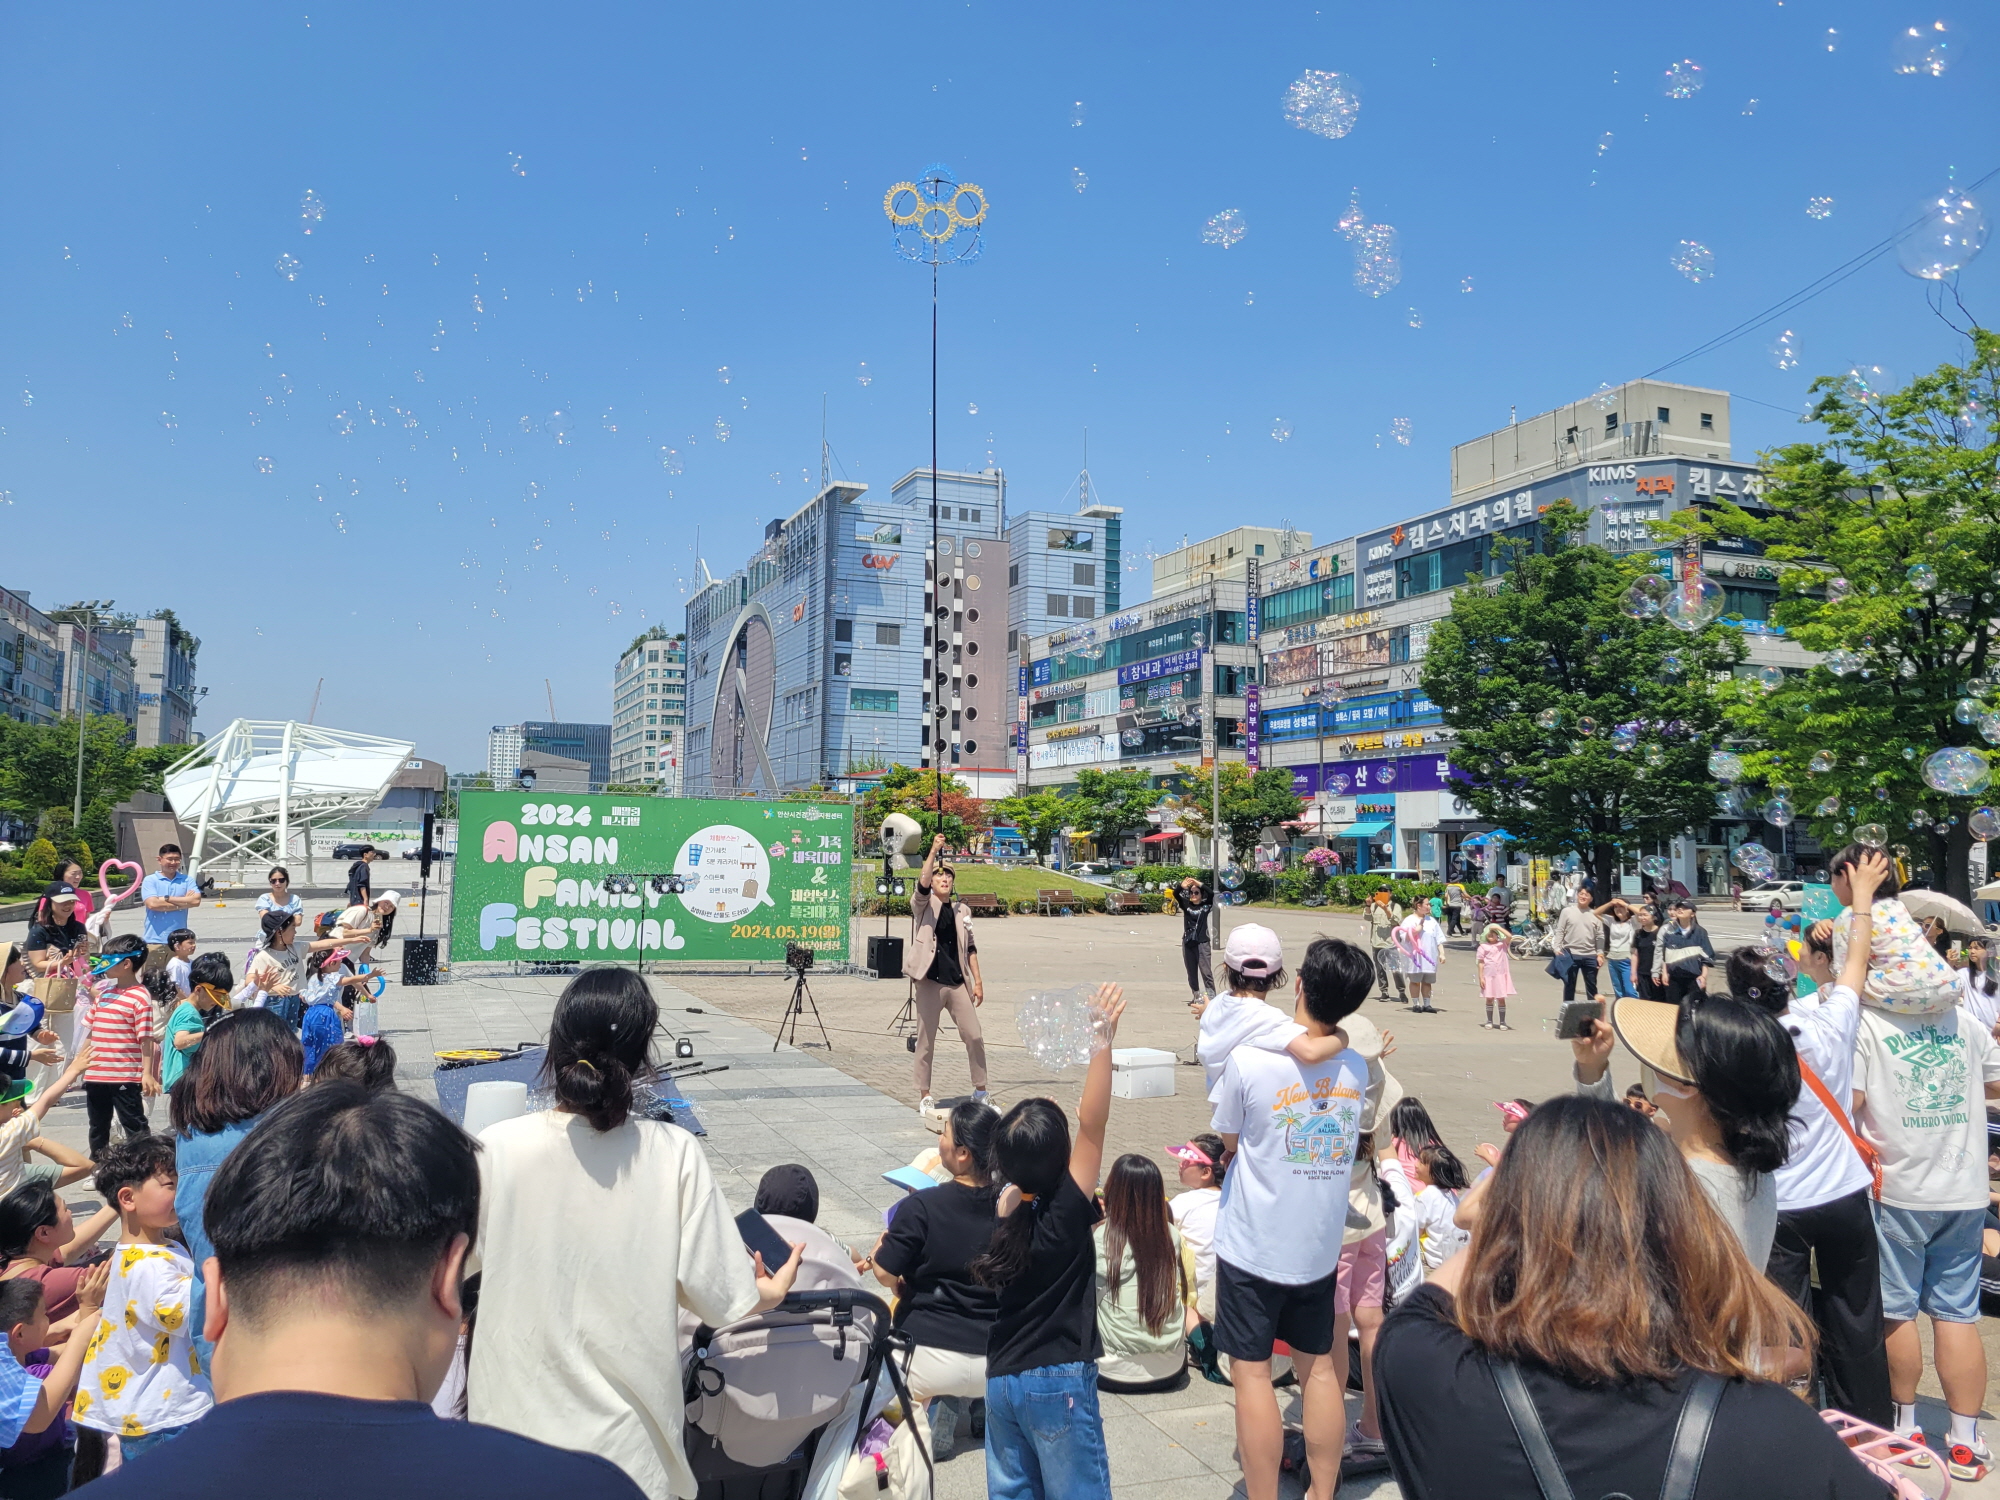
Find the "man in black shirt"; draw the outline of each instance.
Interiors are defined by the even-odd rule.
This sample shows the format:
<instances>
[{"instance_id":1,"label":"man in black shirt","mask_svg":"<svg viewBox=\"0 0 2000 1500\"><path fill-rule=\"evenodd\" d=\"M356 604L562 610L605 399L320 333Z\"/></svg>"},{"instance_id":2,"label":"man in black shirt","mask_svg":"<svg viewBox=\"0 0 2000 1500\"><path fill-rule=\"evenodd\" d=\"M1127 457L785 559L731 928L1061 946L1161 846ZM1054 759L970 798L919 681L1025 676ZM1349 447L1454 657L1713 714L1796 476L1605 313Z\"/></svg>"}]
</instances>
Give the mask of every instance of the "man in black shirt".
<instances>
[{"instance_id":1,"label":"man in black shirt","mask_svg":"<svg viewBox=\"0 0 2000 1500\"><path fill-rule=\"evenodd\" d=\"M906 976L912 980L919 1025L914 1075L921 1111L927 1119L937 1113L931 1090L933 1059L940 1014L948 1008L966 1046L974 1100L986 1102L988 1081L983 1034L976 1008L983 1003L983 985L974 938L962 908L951 900L956 878L952 868L939 862L945 839L941 833L935 837L920 872L916 893L912 899L912 936L906 950Z\"/></svg>"},{"instance_id":2,"label":"man in black shirt","mask_svg":"<svg viewBox=\"0 0 2000 1500\"><path fill-rule=\"evenodd\" d=\"M372 880L369 867L373 860L380 857L378 850L370 847L363 850L362 854L350 867L347 878L346 900L349 907L370 905L372 896Z\"/></svg>"},{"instance_id":3,"label":"man in black shirt","mask_svg":"<svg viewBox=\"0 0 2000 1500\"><path fill-rule=\"evenodd\" d=\"M1168 888L1168 893L1183 916L1183 957L1191 993L1190 1006L1211 997L1215 992L1211 963L1211 926L1212 902L1200 881L1192 876Z\"/></svg>"},{"instance_id":4,"label":"man in black shirt","mask_svg":"<svg viewBox=\"0 0 2000 1500\"><path fill-rule=\"evenodd\" d=\"M290 1500L434 1500L449 1494L489 1500L640 1500L643 1491L615 1465L587 1453L561 1450L496 1428L439 1418L429 1405L459 1348L464 1260L478 1225L480 1183L473 1141L431 1107L393 1090L371 1096L356 1084L332 1082L308 1089L272 1109L215 1174L203 1210L216 1254L206 1262L208 1335L218 1342L211 1372L218 1406L181 1433L97 1482L107 1499L202 1500L226 1494L282 1494Z\"/></svg>"}]
</instances>

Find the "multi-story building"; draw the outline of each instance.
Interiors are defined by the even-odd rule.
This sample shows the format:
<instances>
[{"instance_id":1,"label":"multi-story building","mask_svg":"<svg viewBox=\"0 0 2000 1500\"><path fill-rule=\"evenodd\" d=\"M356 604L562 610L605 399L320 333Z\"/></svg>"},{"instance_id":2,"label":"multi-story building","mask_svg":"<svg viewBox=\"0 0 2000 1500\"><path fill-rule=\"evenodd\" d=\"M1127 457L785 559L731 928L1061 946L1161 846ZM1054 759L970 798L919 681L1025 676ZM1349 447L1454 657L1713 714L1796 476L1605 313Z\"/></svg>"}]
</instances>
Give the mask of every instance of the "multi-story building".
<instances>
[{"instance_id":1,"label":"multi-story building","mask_svg":"<svg viewBox=\"0 0 2000 1500\"><path fill-rule=\"evenodd\" d=\"M705 584L686 607L687 707L683 786L689 796L822 785L873 766L923 764L933 727L946 742L945 763L966 766L1001 763L1008 706L1005 679L1005 609L997 602L1009 555L1001 530L1004 477L998 472L939 475L939 556L946 619L930 622L924 615L925 556L930 543L930 471L905 474L885 501L872 499L862 483L830 483L795 514L767 525L764 546L743 568ZM924 669L927 644L938 650L947 720L935 721ZM960 695L949 702L954 654Z\"/></svg>"},{"instance_id":2,"label":"multi-story building","mask_svg":"<svg viewBox=\"0 0 2000 1500\"><path fill-rule=\"evenodd\" d=\"M1010 550L1007 645L1009 681L1016 679L1025 659L1022 646L1037 637L1069 629L1072 622L1118 613L1122 604L1122 508L1093 501L1087 471L1079 475L1080 508L1072 513L1037 510L1014 513L1005 523ZM1017 740L1009 748L1017 753L1021 748Z\"/></svg>"},{"instance_id":3,"label":"multi-story building","mask_svg":"<svg viewBox=\"0 0 2000 1500\"><path fill-rule=\"evenodd\" d=\"M13 719L32 724L54 724L63 712L63 689L66 678L66 654L57 643L55 623L29 602L29 594L0 589L0 712Z\"/></svg>"},{"instance_id":4,"label":"multi-story building","mask_svg":"<svg viewBox=\"0 0 2000 1500\"><path fill-rule=\"evenodd\" d=\"M31 723L51 723L84 707L92 716L117 716L132 726L137 745L190 744L199 692L193 684L199 641L183 629L170 609L144 618L108 611L98 616L71 605L46 613L32 606L27 593L0 589L0 715Z\"/></svg>"},{"instance_id":5,"label":"multi-story building","mask_svg":"<svg viewBox=\"0 0 2000 1500\"><path fill-rule=\"evenodd\" d=\"M1322 804L1307 815L1350 849L1352 868L1384 864L1430 871L1446 870L1466 837L1490 830L1454 792L1441 711L1423 695L1419 680L1432 629L1467 578L1495 577L1503 567L1495 538L1532 539L1538 514L1564 499L1588 514L1587 539L1618 552L1652 552L1664 574L1682 564L1656 541L1651 524L1681 509L1726 499L1755 506L1764 486L1759 470L1730 457L1728 393L1651 381L1637 381L1461 444L1453 450L1451 504L1259 571L1259 634L1263 657L1259 734L1262 762L1291 767L1296 790ZM1710 542L1700 565L1725 591L1725 619L1745 632L1753 666L1802 670L1814 659L1768 620L1778 595L1777 576L1747 542ZM1669 850L1677 878L1698 891L1726 885L1729 852L1751 834L1747 824L1719 818Z\"/></svg>"},{"instance_id":6,"label":"multi-story building","mask_svg":"<svg viewBox=\"0 0 2000 1500\"><path fill-rule=\"evenodd\" d=\"M599 790L610 781L611 725L607 723L581 723L542 721L529 721L514 725L494 725L488 735L488 773L494 787L507 787L523 764L523 755L528 752L572 760L588 768L589 787Z\"/></svg>"},{"instance_id":7,"label":"multi-story building","mask_svg":"<svg viewBox=\"0 0 2000 1500\"><path fill-rule=\"evenodd\" d=\"M132 659L136 707L135 740L141 746L188 744L194 741L193 723L201 690L195 686L196 660L201 642L182 627L172 610L162 610L132 623L127 650Z\"/></svg>"},{"instance_id":8,"label":"multi-story building","mask_svg":"<svg viewBox=\"0 0 2000 1500\"><path fill-rule=\"evenodd\" d=\"M1244 579L1254 565L1280 560L1311 549L1311 534L1288 528L1241 527L1179 548L1154 559L1152 567L1152 588L1155 598L1211 579Z\"/></svg>"},{"instance_id":9,"label":"multi-story building","mask_svg":"<svg viewBox=\"0 0 2000 1500\"><path fill-rule=\"evenodd\" d=\"M685 719L685 665L684 638L669 633L664 626L656 626L633 640L614 668L610 777L612 784L654 787L672 796L680 790L681 744Z\"/></svg>"}]
</instances>

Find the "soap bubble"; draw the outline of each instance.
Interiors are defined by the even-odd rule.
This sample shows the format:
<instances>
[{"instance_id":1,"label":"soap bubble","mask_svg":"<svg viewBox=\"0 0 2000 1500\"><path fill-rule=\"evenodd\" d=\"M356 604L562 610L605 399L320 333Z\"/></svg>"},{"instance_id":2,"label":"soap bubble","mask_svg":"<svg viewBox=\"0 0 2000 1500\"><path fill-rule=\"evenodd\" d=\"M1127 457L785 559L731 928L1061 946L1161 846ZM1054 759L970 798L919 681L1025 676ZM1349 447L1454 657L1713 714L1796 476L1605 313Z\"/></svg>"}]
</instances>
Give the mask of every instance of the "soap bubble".
<instances>
[{"instance_id":1,"label":"soap bubble","mask_svg":"<svg viewBox=\"0 0 2000 1500\"><path fill-rule=\"evenodd\" d=\"M1280 443L1287 441L1292 436L1293 430L1291 423L1284 418L1280 417L1275 419L1270 434L1273 440Z\"/></svg>"},{"instance_id":2,"label":"soap bubble","mask_svg":"<svg viewBox=\"0 0 2000 1500\"><path fill-rule=\"evenodd\" d=\"M1561 716L1559 710L1549 707L1536 715L1536 722L1539 727L1546 730L1555 729L1559 725Z\"/></svg>"},{"instance_id":3,"label":"soap bubble","mask_svg":"<svg viewBox=\"0 0 2000 1500\"><path fill-rule=\"evenodd\" d=\"M1641 872L1648 877L1656 880L1665 878L1671 868L1667 858L1657 854L1644 857L1640 863Z\"/></svg>"},{"instance_id":4,"label":"soap bubble","mask_svg":"<svg viewBox=\"0 0 2000 1500\"><path fill-rule=\"evenodd\" d=\"M2000 811L1990 806L1983 806L1974 810L1968 817L1968 827L1973 836L1982 840L2000 839Z\"/></svg>"},{"instance_id":5,"label":"soap bubble","mask_svg":"<svg viewBox=\"0 0 2000 1500\"><path fill-rule=\"evenodd\" d=\"M1733 752L1717 750L1711 753L1707 761L1707 769L1711 775L1726 783L1736 781L1742 776L1744 768L1741 756Z\"/></svg>"},{"instance_id":6,"label":"soap bubble","mask_svg":"<svg viewBox=\"0 0 2000 1500\"><path fill-rule=\"evenodd\" d=\"M684 463L677 450L671 447L661 447L661 464L667 473L677 475L684 472Z\"/></svg>"},{"instance_id":7,"label":"soap bubble","mask_svg":"<svg viewBox=\"0 0 2000 1500\"><path fill-rule=\"evenodd\" d=\"M1725 593L1721 587L1708 579L1684 580L1674 588L1662 607L1663 616L1678 628L1691 633L1713 623L1722 613L1725 606Z\"/></svg>"},{"instance_id":8,"label":"soap bubble","mask_svg":"<svg viewBox=\"0 0 2000 1500\"><path fill-rule=\"evenodd\" d=\"M1969 726L1975 724L1983 711L1983 706L1978 700L1970 697L1961 697L1954 705L1954 718L1959 724Z\"/></svg>"},{"instance_id":9,"label":"soap bubble","mask_svg":"<svg viewBox=\"0 0 2000 1500\"><path fill-rule=\"evenodd\" d=\"M1962 747L1949 747L1932 753L1923 763L1922 775L1925 782L1932 790L1949 795L1969 795L1984 789L1991 779L1991 770L1984 756L1978 751Z\"/></svg>"},{"instance_id":10,"label":"soap bubble","mask_svg":"<svg viewBox=\"0 0 2000 1500\"><path fill-rule=\"evenodd\" d=\"M1622 611L1631 618L1642 620L1650 619L1658 616L1672 588L1671 582L1657 574L1648 574L1635 582L1627 592L1621 604Z\"/></svg>"},{"instance_id":11,"label":"soap bubble","mask_svg":"<svg viewBox=\"0 0 2000 1500\"><path fill-rule=\"evenodd\" d=\"M1121 733L1122 743L1128 748L1138 748L1144 743L1144 732L1135 727L1125 729Z\"/></svg>"},{"instance_id":12,"label":"soap bubble","mask_svg":"<svg viewBox=\"0 0 2000 1500\"><path fill-rule=\"evenodd\" d=\"M1285 118L1295 127L1331 139L1341 139L1353 129L1361 106L1359 92L1352 80L1339 73L1307 70L1288 87L1283 108Z\"/></svg>"},{"instance_id":13,"label":"soap bubble","mask_svg":"<svg viewBox=\"0 0 2000 1500\"><path fill-rule=\"evenodd\" d=\"M1670 99L1683 100L1691 98L1701 90L1705 81L1702 68L1695 62L1685 59L1669 66L1664 72L1662 80L1662 92Z\"/></svg>"},{"instance_id":14,"label":"soap bubble","mask_svg":"<svg viewBox=\"0 0 2000 1500\"><path fill-rule=\"evenodd\" d=\"M557 410L550 413L542 424L543 430L559 444L567 444L573 425L573 420L568 412Z\"/></svg>"},{"instance_id":15,"label":"soap bubble","mask_svg":"<svg viewBox=\"0 0 2000 1500\"><path fill-rule=\"evenodd\" d=\"M1827 750L1822 750L1815 753L1808 762L1808 771L1813 774L1826 774L1834 770L1838 763L1835 753Z\"/></svg>"},{"instance_id":16,"label":"soap bubble","mask_svg":"<svg viewBox=\"0 0 2000 1500\"><path fill-rule=\"evenodd\" d=\"M1775 860L1768 850L1760 843L1748 842L1739 846L1732 855L1732 861L1736 867L1755 880L1768 880L1775 871Z\"/></svg>"},{"instance_id":17,"label":"soap bubble","mask_svg":"<svg viewBox=\"0 0 2000 1500\"><path fill-rule=\"evenodd\" d=\"M729 440L730 432L729 425L719 416L714 423L714 434L717 442L725 443Z\"/></svg>"},{"instance_id":18,"label":"soap bubble","mask_svg":"<svg viewBox=\"0 0 2000 1500\"><path fill-rule=\"evenodd\" d=\"M1981 252L1990 232L1987 216L1978 203L1964 189L1950 186L1933 194L1907 216L1916 222L1897 239L1898 260L1906 272L1921 279L1940 280L1960 270Z\"/></svg>"},{"instance_id":19,"label":"soap bubble","mask_svg":"<svg viewBox=\"0 0 2000 1500\"><path fill-rule=\"evenodd\" d=\"M1763 820L1774 827L1784 828L1796 821L1796 810L1794 805L1789 799L1782 797L1775 797L1765 803L1761 809Z\"/></svg>"},{"instance_id":20,"label":"soap bubble","mask_svg":"<svg viewBox=\"0 0 2000 1500\"><path fill-rule=\"evenodd\" d=\"M1841 393L1852 401L1863 403L1879 402L1885 389L1894 383L1888 371L1878 364L1854 363L1841 379Z\"/></svg>"},{"instance_id":21,"label":"soap bubble","mask_svg":"<svg viewBox=\"0 0 2000 1500\"><path fill-rule=\"evenodd\" d=\"M1638 731L1633 725L1618 725L1613 731L1610 738L1612 746L1616 751L1625 752L1632 750L1638 743Z\"/></svg>"},{"instance_id":22,"label":"soap bubble","mask_svg":"<svg viewBox=\"0 0 2000 1500\"><path fill-rule=\"evenodd\" d=\"M1016 1009L1015 1022L1025 1048L1039 1065L1057 1073L1073 1066L1087 1066L1094 1055L1108 1044L1105 1032L1105 1013L1094 1005L1095 986L1077 985L1066 989L1031 993Z\"/></svg>"},{"instance_id":23,"label":"soap bubble","mask_svg":"<svg viewBox=\"0 0 2000 1500\"><path fill-rule=\"evenodd\" d=\"M1928 26L1910 26L1898 35L1893 46L1893 71L1899 75L1939 77L1948 70L1958 51L1960 40L1941 19Z\"/></svg>"},{"instance_id":24,"label":"soap bubble","mask_svg":"<svg viewBox=\"0 0 2000 1500\"><path fill-rule=\"evenodd\" d=\"M323 219L325 208L323 201L313 189L307 189L300 202L300 213L303 234L310 235Z\"/></svg>"},{"instance_id":25,"label":"soap bubble","mask_svg":"<svg viewBox=\"0 0 2000 1500\"><path fill-rule=\"evenodd\" d=\"M858 383L864 387L872 383L872 376L865 361L859 363L856 378Z\"/></svg>"},{"instance_id":26,"label":"soap bubble","mask_svg":"<svg viewBox=\"0 0 2000 1500\"><path fill-rule=\"evenodd\" d=\"M1856 842L1870 848L1881 849L1887 841L1887 830L1883 825L1875 823L1866 823L1855 826L1854 837Z\"/></svg>"},{"instance_id":27,"label":"soap bubble","mask_svg":"<svg viewBox=\"0 0 2000 1500\"><path fill-rule=\"evenodd\" d=\"M1825 598L1830 603L1846 600L1851 591L1851 584L1844 576L1836 575L1827 579L1825 586Z\"/></svg>"},{"instance_id":28,"label":"soap bubble","mask_svg":"<svg viewBox=\"0 0 2000 1500\"><path fill-rule=\"evenodd\" d=\"M1226 890L1236 890L1242 888L1247 874L1241 865L1232 861L1221 868L1217 882Z\"/></svg>"},{"instance_id":29,"label":"soap bubble","mask_svg":"<svg viewBox=\"0 0 2000 1500\"><path fill-rule=\"evenodd\" d=\"M1787 329L1781 332L1768 348L1770 361L1781 370L1790 370L1799 367L1801 360L1797 338L1792 330Z\"/></svg>"},{"instance_id":30,"label":"soap bubble","mask_svg":"<svg viewBox=\"0 0 2000 1500\"><path fill-rule=\"evenodd\" d=\"M164 429L171 431L178 428L178 419L176 415L170 412L162 411L157 418L158 424Z\"/></svg>"},{"instance_id":31,"label":"soap bubble","mask_svg":"<svg viewBox=\"0 0 2000 1500\"><path fill-rule=\"evenodd\" d=\"M347 411L343 410L335 413L329 421L329 430L336 436L350 436L355 430L355 418Z\"/></svg>"},{"instance_id":32,"label":"soap bubble","mask_svg":"<svg viewBox=\"0 0 2000 1500\"><path fill-rule=\"evenodd\" d=\"M1664 750L1657 744L1648 744L1643 750L1643 758L1648 767L1656 767L1662 764L1664 760Z\"/></svg>"},{"instance_id":33,"label":"soap bubble","mask_svg":"<svg viewBox=\"0 0 2000 1500\"><path fill-rule=\"evenodd\" d=\"M1767 692L1783 685L1784 677L1782 669L1773 665L1764 665L1751 668L1747 679Z\"/></svg>"},{"instance_id":34,"label":"soap bubble","mask_svg":"<svg viewBox=\"0 0 2000 1500\"><path fill-rule=\"evenodd\" d=\"M1596 721L1590 717L1586 716L1578 719L1576 725L1576 730L1578 734L1586 736L1593 734L1597 727Z\"/></svg>"},{"instance_id":35,"label":"soap bubble","mask_svg":"<svg viewBox=\"0 0 2000 1500\"><path fill-rule=\"evenodd\" d=\"M1982 737L1992 744L2000 745L2000 711L1989 710L1981 714L1978 725Z\"/></svg>"},{"instance_id":36,"label":"soap bubble","mask_svg":"<svg viewBox=\"0 0 2000 1500\"><path fill-rule=\"evenodd\" d=\"M286 253L280 255L274 263L274 270L283 279L289 282L295 281L302 262L296 257Z\"/></svg>"},{"instance_id":37,"label":"soap bubble","mask_svg":"<svg viewBox=\"0 0 2000 1500\"><path fill-rule=\"evenodd\" d=\"M1388 786L1393 784L1397 777L1397 768L1391 763L1385 762L1376 768L1374 778L1377 785L1382 786Z\"/></svg>"},{"instance_id":38,"label":"soap bubble","mask_svg":"<svg viewBox=\"0 0 2000 1500\"><path fill-rule=\"evenodd\" d=\"M1822 221L1830 217L1835 205L1835 199L1825 196L1814 196L1809 198L1805 212L1808 217L1817 221Z\"/></svg>"},{"instance_id":39,"label":"soap bubble","mask_svg":"<svg viewBox=\"0 0 2000 1500\"><path fill-rule=\"evenodd\" d=\"M260 474L271 474L274 470L274 460L268 456L257 456L255 460L256 471Z\"/></svg>"},{"instance_id":40,"label":"soap bubble","mask_svg":"<svg viewBox=\"0 0 2000 1500\"><path fill-rule=\"evenodd\" d=\"M1863 660L1858 654L1843 647L1828 652L1823 659L1823 665L1837 676L1844 677L1851 675L1863 666Z\"/></svg>"},{"instance_id":41,"label":"soap bubble","mask_svg":"<svg viewBox=\"0 0 2000 1500\"><path fill-rule=\"evenodd\" d=\"M1391 429L1393 438L1399 445L1407 447L1412 443L1412 419L1407 417L1397 417L1392 419Z\"/></svg>"},{"instance_id":42,"label":"soap bubble","mask_svg":"<svg viewBox=\"0 0 2000 1500\"><path fill-rule=\"evenodd\" d=\"M1680 676L1684 668L1684 662L1678 652L1666 652L1661 659L1661 666L1664 673L1670 676Z\"/></svg>"},{"instance_id":43,"label":"soap bubble","mask_svg":"<svg viewBox=\"0 0 2000 1500\"><path fill-rule=\"evenodd\" d=\"M731 383L732 377L730 368L726 366L718 367L717 374L719 384L727 385Z\"/></svg>"},{"instance_id":44,"label":"soap bubble","mask_svg":"<svg viewBox=\"0 0 2000 1500\"><path fill-rule=\"evenodd\" d=\"M1070 124L1074 128L1083 126L1087 117L1086 105L1081 101L1075 101L1071 107L1070 118Z\"/></svg>"},{"instance_id":45,"label":"soap bubble","mask_svg":"<svg viewBox=\"0 0 2000 1500\"><path fill-rule=\"evenodd\" d=\"M1818 816L1825 817L1834 817L1838 815L1840 807L1840 802L1838 796L1829 796L1816 805L1815 811Z\"/></svg>"},{"instance_id":46,"label":"soap bubble","mask_svg":"<svg viewBox=\"0 0 2000 1500\"><path fill-rule=\"evenodd\" d=\"M1936 570L1933 566L1923 563L1910 565L1906 572L1906 577L1911 586L1921 592L1933 592L1937 588L1938 578Z\"/></svg>"},{"instance_id":47,"label":"soap bubble","mask_svg":"<svg viewBox=\"0 0 2000 1500\"><path fill-rule=\"evenodd\" d=\"M1714 275L1714 251L1697 241L1681 240L1675 252L1670 258L1670 265L1684 277L1698 284Z\"/></svg>"},{"instance_id":48,"label":"soap bubble","mask_svg":"<svg viewBox=\"0 0 2000 1500\"><path fill-rule=\"evenodd\" d=\"M1619 393L1607 383L1601 383L1593 397L1594 404L1601 413L1609 414L1615 411L1618 405Z\"/></svg>"},{"instance_id":49,"label":"soap bubble","mask_svg":"<svg viewBox=\"0 0 2000 1500\"><path fill-rule=\"evenodd\" d=\"M1073 166L1071 170L1071 179L1074 190L1079 193L1085 192L1089 184L1089 177L1081 166Z\"/></svg>"},{"instance_id":50,"label":"soap bubble","mask_svg":"<svg viewBox=\"0 0 2000 1500\"><path fill-rule=\"evenodd\" d=\"M1247 233L1247 224L1241 209L1230 208L1212 217L1206 222L1201 235L1202 242L1228 249L1241 242Z\"/></svg>"},{"instance_id":51,"label":"soap bubble","mask_svg":"<svg viewBox=\"0 0 2000 1500\"><path fill-rule=\"evenodd\" d=\"M1393 945L1379 951L1378 960L1383 970L1388 973L1400 974L1412 972L1412 963L1408 954L1399 947Z\"/></svg>"},{"instance_id":52,"label":"soap bubble","mask_svg":"<svg viewBox=\"0 0 2000 1500\"><path fill-rule=\"evenodd\" d=\"M1355 262L1354 286L1369 296L1379 298L1399 284L1402 278L1400 258L1397 254L1397 233L1393 226L1382 224L1369 224L1353 237Z\"/></svg>"}]
</instances>

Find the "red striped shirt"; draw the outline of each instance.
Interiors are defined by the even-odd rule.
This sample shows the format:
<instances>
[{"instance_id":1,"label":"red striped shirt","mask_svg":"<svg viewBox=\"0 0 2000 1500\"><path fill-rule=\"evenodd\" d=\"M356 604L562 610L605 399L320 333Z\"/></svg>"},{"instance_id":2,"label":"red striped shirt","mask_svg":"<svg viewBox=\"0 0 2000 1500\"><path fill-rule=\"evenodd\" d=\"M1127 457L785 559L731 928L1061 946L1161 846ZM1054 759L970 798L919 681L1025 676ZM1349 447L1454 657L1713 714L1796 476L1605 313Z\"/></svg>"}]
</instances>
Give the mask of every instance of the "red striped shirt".
<instances>
[{"instance_id":1,"label":"red striped shirt","mask_svg":"<svg viewBox=\"0 0 2000 1500\"><path fill-rule=\"evenodd\" d=\"M141 1038L151 1035L153 1004L148 990L134 985L94 1004L89 1011L91 1058L85 1076L86 1082L111 1084L134 1083L142 1080Z\"/></svg>"}]
</instances>

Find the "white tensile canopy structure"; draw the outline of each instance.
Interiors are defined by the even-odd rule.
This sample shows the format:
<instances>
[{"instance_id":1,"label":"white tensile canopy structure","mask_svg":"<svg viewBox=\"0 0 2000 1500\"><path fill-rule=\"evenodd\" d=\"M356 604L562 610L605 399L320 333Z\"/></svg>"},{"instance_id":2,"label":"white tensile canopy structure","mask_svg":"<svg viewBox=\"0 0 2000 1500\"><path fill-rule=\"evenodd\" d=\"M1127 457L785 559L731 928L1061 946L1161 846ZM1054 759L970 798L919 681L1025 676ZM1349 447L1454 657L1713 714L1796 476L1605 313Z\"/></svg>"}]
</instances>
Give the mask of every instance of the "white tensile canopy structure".
<instances>
[{"instance_id":1,"label":"white tensile canopy structure","mask_svg":"<svg viewBox=\"0 0 2000 1500\"><path fill-rule=\"evenodd\" d=\"M310 829L347 820L376 808L413 752L414 743L295 722L237 719L166 771L163 791L179 820L197 829L189 862L194 870L231 860L240 880L247 863L284 863L294 829L306 830L307 883L311 881Z\"/></svg>"}]
</instances>

